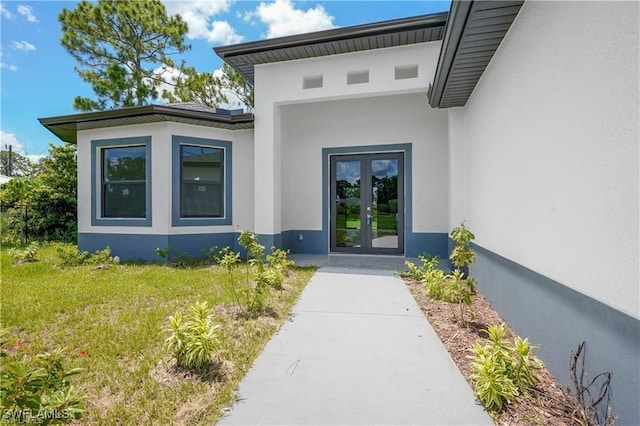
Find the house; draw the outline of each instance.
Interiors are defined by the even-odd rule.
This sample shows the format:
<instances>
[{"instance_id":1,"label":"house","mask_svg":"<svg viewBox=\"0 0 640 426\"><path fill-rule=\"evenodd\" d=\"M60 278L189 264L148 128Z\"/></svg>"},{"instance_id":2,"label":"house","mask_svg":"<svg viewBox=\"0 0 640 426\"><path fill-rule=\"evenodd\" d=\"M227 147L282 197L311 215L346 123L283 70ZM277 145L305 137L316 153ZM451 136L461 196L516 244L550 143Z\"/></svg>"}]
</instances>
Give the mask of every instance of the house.
<instances>
[{"instance_id":1,"label":"house","mask_svg":"<svg viewBox=\"0 0 640 426\"><path fill-rule=\"evenodd\" d=\"M155 248L170 246L194 255L211 246L233 246L238 230L255 230L263 244L286 248L295 253L352 253L414 256L426 252L446 257L449 249L448 231L463 220L475 234L477 261L472 270L481 291L518 333L541 345L538 354L561 383L569 384L569 355L585 340L587 374L612 372L612 405L620 424L640 424L639 205L639 3L633 2L454 1L449 12L215 48L217 54L255 86L254 114L224 113L188 104L147 106L40 119L59 138L78 145L79 182L78 243L83 251L109 247L122 258L155 259Z\"/></svg>"}]
</instances>

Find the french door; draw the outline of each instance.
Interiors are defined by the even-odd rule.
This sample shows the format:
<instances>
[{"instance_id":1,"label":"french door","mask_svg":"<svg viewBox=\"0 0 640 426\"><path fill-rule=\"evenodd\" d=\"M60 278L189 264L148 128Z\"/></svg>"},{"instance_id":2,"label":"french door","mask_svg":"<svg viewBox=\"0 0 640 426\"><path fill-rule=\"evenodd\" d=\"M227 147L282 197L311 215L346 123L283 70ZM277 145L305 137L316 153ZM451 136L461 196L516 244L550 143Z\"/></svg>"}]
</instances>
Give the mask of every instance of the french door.
<instances>
[{"instance_id":1,"label":"french door","mask_svg":"<svg viewBox=\"0 0 640 426\"><path fill-rule=\"evenodd\" d=\"M404 174L403 153L378 153L374 154L338 155L330 157L330 181L331 190L330 197L331 251L368 254L402 254L404 250Z\"/></svg>"}]
</instances>

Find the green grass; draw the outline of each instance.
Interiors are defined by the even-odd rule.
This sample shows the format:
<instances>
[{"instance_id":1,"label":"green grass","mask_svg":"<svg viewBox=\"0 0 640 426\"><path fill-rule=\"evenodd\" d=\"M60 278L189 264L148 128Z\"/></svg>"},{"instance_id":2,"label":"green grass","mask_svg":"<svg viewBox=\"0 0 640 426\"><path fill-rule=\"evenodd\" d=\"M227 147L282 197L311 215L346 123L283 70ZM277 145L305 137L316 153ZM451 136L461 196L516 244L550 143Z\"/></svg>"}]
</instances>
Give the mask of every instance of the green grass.
<instances>
[{"instance_id":1,"label":"green grass","mask_svg":"<svg viewBox=\"0 0 640 426\"><path fill-rule=\"evenodd\" d=\"M293 305L314 271L310 268L296 268L287 280L283 291L272 290L267 303L269 315L252 318L238 313L239 309L234 306L229 275L222 269L205 265L195 265L189 268L173 268L158 264L119 265L104 269L88 266L61 268L55 266L57 260L53 248L43 248L38 254L38 262L14 265L4 249L2 255L1 325L12 330L6 345L19 354L34 354L62 347L68 349L66 367L81 367L85 371L71 380L75 387L87 395L87 413L82 424L212 424L220 417L223 408L234 403L234 390L270 337L286 319ZM195 302L203 300L216 308L216 320L221 327L222 343L215 357L220 369L219 374L206 378L181 374L176 370L170 353L162 348L166 335L161 331L167 323L167 318L178 310L185 311ZM241 266L234 274L236 285L243 282L245 269Z\"/></svg>"}]
</instances>

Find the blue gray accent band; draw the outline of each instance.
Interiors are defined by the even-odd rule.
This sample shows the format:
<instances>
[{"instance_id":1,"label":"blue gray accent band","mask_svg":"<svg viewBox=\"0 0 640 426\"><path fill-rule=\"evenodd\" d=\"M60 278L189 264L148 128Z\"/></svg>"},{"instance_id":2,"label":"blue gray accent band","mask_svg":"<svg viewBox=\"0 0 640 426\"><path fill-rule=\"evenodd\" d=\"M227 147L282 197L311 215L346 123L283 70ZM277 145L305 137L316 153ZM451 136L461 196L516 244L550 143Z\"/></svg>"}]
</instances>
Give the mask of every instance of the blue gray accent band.
<instances>
[{"instance_id":1,"label":"blue gray accent band","mask_svg":"<svg viewBox=\"0 0 640 426\"><path fill-rule=\"evenodd\" d=\"M536 353L545 363L550 372L558 379L561 385L568 385L570 356L582 341L586 341L586 368L589 379L602 372L612 372L611 386L613 411L619 416L619 424L640 425L640 369L637 364L640 359L640 320L632 317L607 305L535 272L480 246L473 244L472 248L478 258L471 268L471 275L476 278L479 290L518 334L540 345ZM623 275L611 279L625 279Z\"/></svg>"},{"instance_id":2,"label":"blue gray accent band","mask_svg":"<svg viewBox=\"0 0 640 426\"><path fill-rule=\"evenodd\" d=\"M178 235L128 234L94 233L78 233L78 250L94 252L109 246L113 256L118 256L124 261L142 261L161 262L163 259L156 255L156 248L164 249L170 246L172 256L182 254L194 259L206 257L204 251L216 246L220 248L227 246L234 248L237 238L237 233L205 233Z\"/></svg>"}]
</instances>

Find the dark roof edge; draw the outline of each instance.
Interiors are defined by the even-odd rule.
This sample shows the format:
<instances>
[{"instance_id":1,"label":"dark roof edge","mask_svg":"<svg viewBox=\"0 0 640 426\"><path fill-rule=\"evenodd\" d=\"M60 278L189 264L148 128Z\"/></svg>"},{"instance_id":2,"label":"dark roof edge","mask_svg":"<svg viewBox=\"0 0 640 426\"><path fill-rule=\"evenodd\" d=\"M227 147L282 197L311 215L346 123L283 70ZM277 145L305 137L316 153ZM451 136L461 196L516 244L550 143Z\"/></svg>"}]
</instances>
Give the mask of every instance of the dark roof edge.
<instances>
[{"instance_id":1,"label":"dark roof edge","mask_svg":"<svg viewBox=\"0 0 640 426\"><path fill-rule=\"evenodd\" d=\"M451 68L455 59L462 36L471 10L473 5L473 0L467 1L461 1L453 0L446 25L439 57L433 82L430 86L427 94L431 107L438 108L440 104L444 91L445 85L448 79Z\"/></svg>"},{"instance_id":2,"label":"dark roof edge","mask_svg":"<svg viewBox=\"0 0 640 426\"><path fill-rule=\"evenodd\" d=\"M431 14L352 26L301 34L224 46L219 46L214 48L215 53L223 59L230 57L298 46L370 36L380 35L400 31L441 26L447 21L448 11Z\"/></svg>"},{"instance_id":3,"label":"dark roof edge","mask_svg":"<svg viewBox=\"0 0 640 426\"><path fill-rule=\"evenodd\" d=\"M77 143L77 128L79 123L85 123L105 121L115 119L146 116L153 115L162 115L171 117L200 120L215 123L220 123L229 125L247 123L253 122L254 118L252 113L229 115L225 115L215 114L211 112L191 110L163 105L148 105L109 110L40 118L37 119L42 125L63 141L71 143ZM70 134L73 130L73 136Z\"/></svg>"}]
</instances>

